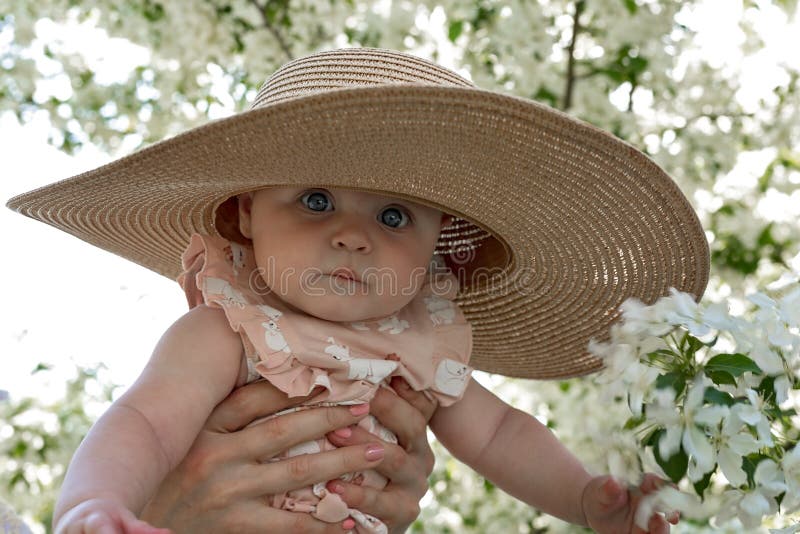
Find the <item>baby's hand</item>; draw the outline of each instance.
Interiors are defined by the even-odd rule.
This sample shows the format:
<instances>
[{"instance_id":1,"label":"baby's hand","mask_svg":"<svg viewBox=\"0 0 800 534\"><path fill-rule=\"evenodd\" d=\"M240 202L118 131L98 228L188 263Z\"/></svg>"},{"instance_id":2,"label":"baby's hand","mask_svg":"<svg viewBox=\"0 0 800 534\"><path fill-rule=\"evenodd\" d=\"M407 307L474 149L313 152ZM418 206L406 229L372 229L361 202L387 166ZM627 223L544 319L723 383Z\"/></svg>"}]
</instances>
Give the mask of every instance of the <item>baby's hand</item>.
<instances>
[{"instance_id":1,"label":"baby's hand","mask_svg":"<svg viewBox=\"0 0 800 534\"><path fill-rule=\"evenodd\" d=\"M156 528L136 518L134 514L119 503L109 499L91 499L76 506L63 515L56 526L55 534L170 534L170 530Z\"/></svg>"},{"instance_id":2,"label":"baby's hand","mask_svg":"<svg viewBox=\"0 0 800 534\"><path fill-rule=\"evenodd\" d=\"M667 534L670 530L670 526L662 515L655 513L648 519L647 530L640 529L634 522L636 511L643 495L654 492L664 484L663 480L652 474L646 474L638 488L627 488L611 476L601 476L593 478L584 489L582 497L582 507L589 527L601 534ZM674 524L678 523L678 515L676 511L669 515L668 522Z\"/></svg>"}]
</instances>

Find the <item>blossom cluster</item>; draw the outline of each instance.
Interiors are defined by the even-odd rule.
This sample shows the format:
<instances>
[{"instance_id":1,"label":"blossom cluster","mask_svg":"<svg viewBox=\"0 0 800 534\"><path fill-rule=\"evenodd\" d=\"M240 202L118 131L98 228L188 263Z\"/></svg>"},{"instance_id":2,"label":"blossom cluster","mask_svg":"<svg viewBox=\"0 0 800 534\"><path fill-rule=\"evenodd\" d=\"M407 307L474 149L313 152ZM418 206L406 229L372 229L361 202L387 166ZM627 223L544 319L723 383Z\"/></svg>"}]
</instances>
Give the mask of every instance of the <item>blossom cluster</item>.
<instances>
[{"instance_id":1,"label":"blossom cluster","mask_svg":"<svg viewBox=\"0 0 800 534\"><path fill-rule=\"evenodd\" d=\"M726 303L698 304L691 295L676 291L648 306L632 299L621 306L622 320L611 329L610 342L591 342L590 351L604 360L605 368L596 379L618 397L626 400L631 416L624 428L634 435L639 446L641 464L651 457L676 487L668 487L648 500L641 512L644 518L655 506L680 509L684 516L722 524L736 517L749 532L780 514L783 518L800 511L800 382L800 284L794 281L773 294L757 293L747 297L753 308L740 314L731 314ZM800 532L800 526L794 524L779 532Z\"/></svg>"}]
</instances>

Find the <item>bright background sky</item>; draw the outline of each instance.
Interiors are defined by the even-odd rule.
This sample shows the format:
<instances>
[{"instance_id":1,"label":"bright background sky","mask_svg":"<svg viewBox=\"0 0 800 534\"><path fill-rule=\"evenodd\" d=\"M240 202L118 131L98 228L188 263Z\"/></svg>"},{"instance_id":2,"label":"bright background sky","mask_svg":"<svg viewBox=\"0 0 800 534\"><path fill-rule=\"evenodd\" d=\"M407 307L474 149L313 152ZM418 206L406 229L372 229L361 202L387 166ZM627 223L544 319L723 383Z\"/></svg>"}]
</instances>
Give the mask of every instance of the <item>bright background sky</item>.
<instances>
[{"instance_id":1,"label":"bright background sky","mask_svg":"<svg viewBox=\"0 0 800 534\"><path fill-rule=\"evenodd\" d=\"M22 217L7 209L0 209L0 245L3 251L0 275L6 282L0 339L0 388L15 397L26 395L61 397L63 391L44 382L41 376L30 376L39 361L54 364L62 376L74 372L74 366L105 362L112 381L126 387L136 378L163 330L187 309L184 297L176 283L41 223ZM746 38L737 25L741 17L741 2L730 0L708 0L681 21L700 32L701 54L718 66L743 70L743 88L738 96L747 107L757 106L758 98L769 97L772 88L781 82L781 63L800 68L800 22L796 19L789 24L780 10L764 8L757 14L755 26L765 40L765 49L744 61L737 47ZM95 167L110 160L90 147L71 158L47 144L48 122L45 116L21 127L12 113L0 114L0 160L2 164L0 195L4 202L12 196ZM40 29L42 34L59 35L91 58L89 63L101 76L112 78L147 59L147 51L118 39L110 40L103 33L52 25ZM751 155L744 157L731 175L750 181L764 170L759 157ZM769 209L778 215L789 216L788 209L800 210L800 202L794 207L780 206ZM0 35L0 48L6 44Z\"/></svg>"}]
</instances>

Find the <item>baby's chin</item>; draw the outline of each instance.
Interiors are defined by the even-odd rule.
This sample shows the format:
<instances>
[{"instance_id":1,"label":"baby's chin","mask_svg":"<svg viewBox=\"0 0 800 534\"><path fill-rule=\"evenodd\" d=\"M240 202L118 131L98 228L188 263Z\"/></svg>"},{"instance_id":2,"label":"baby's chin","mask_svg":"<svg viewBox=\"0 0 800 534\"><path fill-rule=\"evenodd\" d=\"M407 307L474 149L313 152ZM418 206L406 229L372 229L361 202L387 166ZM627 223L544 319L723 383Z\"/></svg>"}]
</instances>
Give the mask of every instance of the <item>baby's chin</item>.
<instances>
[{"instance_id":1,"label":"baby's chin","mask_svg":"<svg viewBox=\"0 0 800 534\"><path fill-rule=\"evenodd\" d=\"M345 290L340 287L321 287L316 288L314 293L307 291L293 291L285 295L276 294L289 308L326 321L354 323L358 322L377 321L395 314L415 298L413 294L378 297L374 288L348 287L349 291Z\"/></svg>"},{"instance_id":2,"label":"baby's chin","mask_svg":"<svg viewBox=\"0 0 800 534\"><path fill-rule=\"evenodd\" d=\"M299 309L309 315L323 320L335 322L346 322L351 323L375 321L388 317L396 313L399 310L379 311L372 310L369 312L359 310L352 306L340 306L333 309L329 306L325 306L305 305L306 306L298 306Z\"/></svg>"},{"instance_id":3,"label":"baby's chin","mask_svg":"<svg viewBox=\"0 0 800 534\"><path fill-rule=\"evenodd\" d=\"M378 305L374 302L375 296L344 296L326 295L318 298L312 297L307 297L295 300L290 303L295 309L308 315L327 321L352 323L374 321L392 316L405 306L410 299L404 299L400 302L383 302Z\"/></svg>"}]
</instances>

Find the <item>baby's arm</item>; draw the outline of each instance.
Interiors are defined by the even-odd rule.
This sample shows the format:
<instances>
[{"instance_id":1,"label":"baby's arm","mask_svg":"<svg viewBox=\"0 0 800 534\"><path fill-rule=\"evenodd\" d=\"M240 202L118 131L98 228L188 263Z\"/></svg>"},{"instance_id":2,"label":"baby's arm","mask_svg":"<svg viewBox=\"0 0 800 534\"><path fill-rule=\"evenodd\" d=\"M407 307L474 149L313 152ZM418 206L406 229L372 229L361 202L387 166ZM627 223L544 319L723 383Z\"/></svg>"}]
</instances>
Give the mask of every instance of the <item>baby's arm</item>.
<instances>
[{"instance_id":1,"label":"baby's arm","mask_svg":"<svg viewBox=\"0 0 800 534\"><path fill-rule=\"evenodd\" d=\"M645 475L638 488L628 488L608 476L591 476L580 463L555 437L547 428L531 416L509 406L471 379L462 401L447 408L439 408L431 420L431 427L441 441L453 454L510 494L543 511L572 523L590 527L598 533L642 533L646 531L634 524L637 507L644 495L657 491L665 482L653 474ZM647 532L665 534L669 532L667 521L660 513L653 513L647 520ZM679 517L674 513L668 517L669 523L677 523ZM480 427L474 427L474 421L480 421Z\"/></svg>"},{"instance_id":2,"label":"baby's arm","mask_svg":"<svg viewBox=\"0 0 800 534\"><path fill-rule=\"evenodd\" d=\"M214 407L234 388L242 373L242 348L238 335L231 330L221 310L198 306L176 321L163 335L142 374L126 393L117 400L95 424L76 452L68 469L54 513L56 531L65 531L67 525L97 522L97 513L92 520L92 514L96 509L116 524L119 532L123 532L122 523L130 527L134 517L123 509L138 514L162 479L183 457Z\"/></svg>"},{"instance_id":3,"label":"baby's arm","mask_svg":"<svg viewBox=\"0 0 800 534\"><path fill-rule=\"evenodd\" d=\"M508 405L471 379L462 400L449 407L438 409L431 421L431 429L452 454L513 496L545 512L575 524L586 525L581 504L582 492L592 477L581 464L548 429L533 417Z\"/></svg>"}]
</instances>

